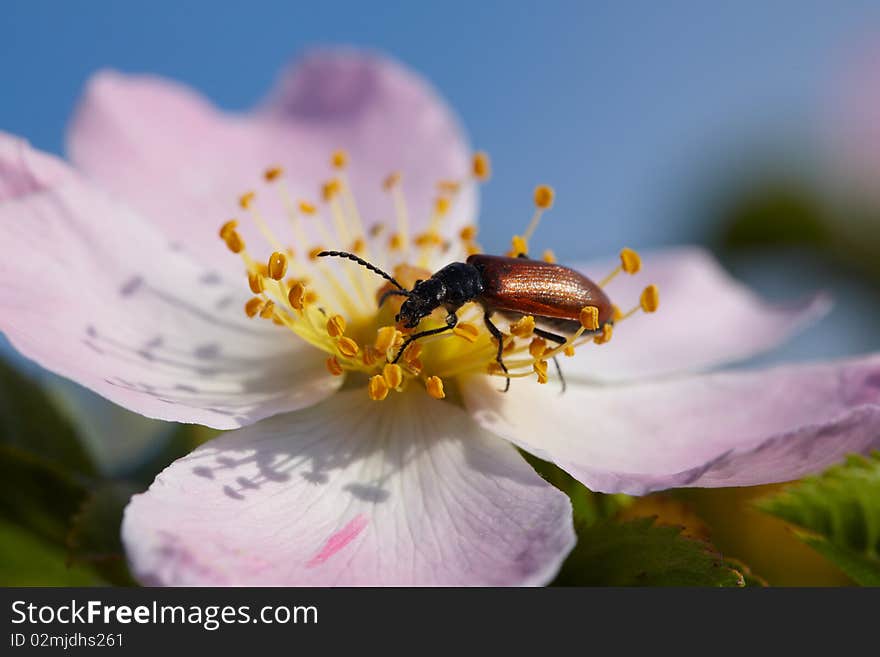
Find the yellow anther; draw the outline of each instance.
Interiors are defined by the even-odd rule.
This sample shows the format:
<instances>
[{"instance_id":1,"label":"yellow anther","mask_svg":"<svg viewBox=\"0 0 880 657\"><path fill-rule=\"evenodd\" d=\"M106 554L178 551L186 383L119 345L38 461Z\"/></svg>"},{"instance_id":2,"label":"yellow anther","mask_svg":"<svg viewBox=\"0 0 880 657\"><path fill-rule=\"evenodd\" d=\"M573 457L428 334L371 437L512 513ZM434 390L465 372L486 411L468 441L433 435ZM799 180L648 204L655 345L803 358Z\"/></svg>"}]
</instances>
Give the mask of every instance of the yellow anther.
<instances>
[{"instance_id":1,"label":"yellow anther","mask_svg":"<svg viewBox=\"0 0 880 657\"><path fill-rule=\"evenodd\" d=\"M599 329L599 312L597 307L591 306L586 306L580 310L580 324L587 330L592 331Z\"/></svg>"},{"instance_id":2,"label":"yellow anther","mask_svg":"<svg viewBox=\"0 0 880 657\"><path fill-rule=\"evenodd\" d=\"M313 215L316 213L317 209L315 205L307 201L302 200L298 202L298 207L301 212L306 215Z\"/></svg>"},{"instance_id":3,"label":"yellow anther","mask_svg":"<svg viewBox=\"0 0 880 657\"><path fill-rule=\"evenodd\" d=\"M263 277L258 273L250 273L248 276L248 281L250 289L254 294L260 294L265 290Z\"/></svg>"},{"instance_id":4,"label":"yellow anther","mask_svg":"<svg viewBox=\"0 0 880 657\"><path fill-rule=\"evenodd\" d=\"M339 179L331 179L323 184L321 189L322 197L326 203L330 201L339 193L341 186Z\"/></svg>"},{"instance_id":5,"label":"yellow anther","mask_svg":"<svg viewBox=\"0 0 880 657\"><path fill-rule=\"evenodd\" d=\"M316 246L311 249L308 253L308 258L313 261L317 260L320 253L326 249L320 246Z\"/></svg>"},{"instance_id":6,"label":"yellow anther","mask_svg":"<svg viewBox=\"0 0 880 657\"><path fill-rule=\"evenodd\" d=\"M269 319L274 318L275 314L275 305L273 301L270 300L265 303L265 305L259 313L261 318L265 319Z\"/></svg>"},{"instance_id":7,"label":"yellow anther","mask_svg":"<svg viewBox=\"0 0 880 657\"><path fill-rule=\"evenodd\" d=\"M400 387L404 379L402 368L396 364L388 363L383 366L382 374L385 381L389 388L396 389Z\"/></svg>"},{"instance_id":8,"label":"yellow anther","mask_svg":"<svg viewBox=\"0 0 880 657\"><path fill-rule=\"evenodd\" d=\"M466 247L466 253L468 256L473 255L480 254L482 251L480 247L475 243L469 243Z\"/></svg>"},{"instance_id":9,"label":"yellow anther","mask_svg":"<svg viewBox=\"0 0 880 657\"><path fill-rule=\"evenodd\" d=\"M291 306L296 310L302 310L304 306L304 295L305 291L304 286L298 282L293 284L288 293L288 299Z\"/></svg>"},{"instance_id":10,"label":"yellow anther","mask_svg":"<svg viewBox=\"0 0 880 657\"><path fill-rule=\"evenodd\" d=\"M594 337L594 342L597 344L604 344L610 341L612 337L613 329L612 325L609 323L607 323L602 326L602 332L598 335Z\"/></svg>"},{"instance_id":11,"label":"yellow anther","mask_svg":"<svg viewBox=\"0 0 880 657\"><path fill-rule=\"evenodd\" d=\"M268 277L269 273L267 264L260 262L255 262L254 266L259 274L264 277Z\"/></svg>"},{"instance_id":12,"label":"yellow anther","mask_svg":"<svg viewBox=\"0 0 880 657\"><path fill-rule=\"evenodd\" d=\"M444 196L436 198L434 208L436 215L440 217L445 216L448 212L451 206L451 202L449 198Z\"/></svg>"},{"instance_id":13,"label":"yellow anther","mask_svg":"<svg viewBox=\"0 0 880 657\"><path fill-rule=\"evenodd\" d=\"M389 249L393 251L401 250L403 247L403 239L399 233L395 233L390 236L389 241Z\"/></svg>"},{"instance_id":14,"label":"yellow anther","mask_svg":"<svg viewBox=\"0 0 880 657\"><path fill-rule=\"evenodd\" d=\"M343 374L343 368L336 357L337 356L330 356L325 362L327 370L334 376L339 376Z\"/></svg>"},{"instance_id":15,"label":"yellow anther","mask_svg":"<svg viewBox=\"0 0 880 657\"><path fill-rule=\"evenodd\" d=\"M445 398L444 388L442 379L436 376L431 376L426 379L426 390L430 396L436 399L441 399Z\"/></svg>"},{"instance_id":16,"label":"yellow anther","mask_svg":"<svg viewBox=\"0 0 880 657\"><path fill-rule=\"evenodd\" d=\"M394 326L385 326L378 329L376 339L374 343L375 350L384 355L388 350L396 341L400 333Z\"/></svg>"},{"instance_id":17,"label":"yellow anther","mask_svg":"<svg viewBox=\"0 0 880 657\"><path fill-rule=\"evenodd\" d=\"M265 302L262 298L258 297L253 297L247 301L244 307L246 315L251 318L261 311Z\"/></svg>"},{"instance_id":18,"label":"yellow anther","mask_svg":"<svg viewBox=\"0 0 880 657\"><path fill-rule=\"evenodd\" d=\"M473 225L467 225L460 230L459 236L462 241L468 242L476 238L477 234L477 227Z\"/></svg>"},{"instance_id":19,"label":"yellow anther","mask_svg":"<svg viewBox=\"0 0 880 657\"><path fill-rule=\"evenodd\" d=\"M536 326L534 317L530 315L526 315L518 320L510 326L510 332L515 336L521 338L527 338L532 335Z\"/></svg>"},{"instance_id":20,"label":"yellow anther","mask_svg":"<svg viewBox=\"0 0 880 657\"><path fill-rule=\"evenodd\" d=\"M274 252L270 257L267 264L268 273L271 278L277 281L282 279L286 274L288 266L287 256L281 252Z\"/></svg>"},{"instance_id":21,"label":"yellow anther","mask_svg":"<svg viewBox=\"0 0 880 657\"><path fill-rule=\"evenodd\" d=\"M272 320L273 324L280 326L284 326L285 324L283 320L282 320L277 314L272 317Z\"/></svg>"},{"instance_id":22,"label":"yellow anther","mask_svg":"<svg viewBox=\"0 0 880 657\"><path fill-rule=\"evenodd\" d=\"M358 344L350 338L346 337L340 337L337 343L337 348L342 355L348 358L354 358L360 351Z\"/></svg>"},{"instance_id":23,"label":"yellow anther","mask_svg":"<svg viewBox=\"0 0 880 657\"><path fill-rule=\"evenodd\" d=\"M327 320L326 327L327 332L331 337L335 338L343 336L346 328L346 322L343 316L337 314L332 316Z\"/></svg>"},{"instance_id":24,"label":"yellow anther","mask_svg":"<svg viewBox=\"0 0 880 657\"><path fill-rule=\"evenodd\" d=\"M402 356L405 362L409 363L412 362L417 361L423 350L422 344L417 342L412 342L407 347Z\"/></svg>"},{"instance_id":25,"label":"yellow anther","mask_svg":"<svg viewBox=\"0 0 880 657\"><path fill-rule=\"evenodd\" d=\"M401 180L401 172L393 172L384 179L383 184L383 188L387 191L389 191L399 184Z\"/></svg>"},{"instance_id":26,"label":"yellow anther","mask_svg":"<svg viewBox=\"0 0 880 657\"><path fill-rule=\"evenodd\" d=\"M422 361L418 358L414 358L406 361L407 368L414 374L417 375L423 370L423 365Z\"/></svg>"},{"instance_id":27,"label":"yellow anther","mask_svg":"<svg viewBox=\"0 0 880 657\"><path fill-rule=\"evenodd\" d=\"M493 361L487 365L487 372L491 375L500 375L504 373L500 365L497 362Z\"/></svg>"},{"instance_id":28,"label":"yellow anther","mask_svg":"<svg viewBox=\"0 0 880 657\"><path fill-rule=\"evenodd\" d=\"M514 351L516 348L516 342L513 336L506 336L504 339L504 345L502 349L502 353L508 353Z\"/></svg>"},{"instance_id":29,"label":"yellow anther","mask_svg":"<svg viewBox=\"0 0 880 657\"><path fill-rule=\"evenodd\" d=\"M238 225L238 221L233 219L226 222L222 225L219 231L219 235L222 240L227 240L228 236L235 231Z\"/></svg>"},{"instance_id":30,"label":"yellow anther","mask_svg":"<svg viewBox=\"0 0 880 657\"><path fill-rule=\"evenodd\" d=\"M274 166L267 169L264 173L264 179L268 182L274 181L279 178L283 175L283 168L279 166Z\"/></svg>"},{"instance_id":31,"label":"yellow anther","mask_svg":"<svg viewBox=\"0 0 880 657\"><path fill-rule=\"evenodd\" d=\"M547 374L548 366L548 362L545 360L539 360L533 364L533 369L537 376L537 380L539 384L546 384L548 380Z\"/></svg>"},{"instance_id":32,"label":"yellow anther","mask_svg":"<svg viewBox=\"0 0 880 657\"><path fill-rule=\"evenodd\" d=\"M530 343L529 348L529 352L533 359L537 359L541 358L546 350L547 346L546 340L539 337L535 337Z\"/></svg>"},{"instance_id":33,"label":"yellow anther","mask_svg":"<svg viewBox=\"0 0 880 657\"><path fill-rule=\"evenodd\" d=\"M239 203L241 208L246 209L250 208L256 196L256 192L250 191L243 194L239 199Z\"/></svg>"},{"instance_id":34,"label":"yellow anther","mask_svg":"<svg viewBox=\"0 0 880 657\"><path fill-rule=\"evenodd\" d=\"M312 290L307 290L303 298L304 305L310 305L316 303L318 299L318 296L316 292Z\"/></svg>"},{"instance_id":35,"label":"yellow anther","mask_svg":"<svg viewBox=\"0 0 880 657\"><path fill-rule=\"evenodd\" d=\"M388 395L389 389L382 375L374 375L369 379L368 390L370 398L375 401L380 401L385 399Z\"/></svg>"},{"instance_id":36,"label":"yellow anther","mask_svg":"<svg viewBox=\"0 0 880 657\"><path fill-rule=\"evenodd\" d=\"M458 192L460 188L460 183L456 181L450 180L442 180L437 183L437 189L442 193L450 195L454 194Z\"/></svg>"},{"instance_id":37,"label":"yellow anther","mask_svg":"<svg viewBox=\"0 0 880 657\"><path fill-rule=\"evenodd\" d=\"M515 235L512 239L511 257L516 257L522 254L528 254L528 246L526 240L521 236Z\"/></svg>"},{"instance_id":38,"label":"yellow anther","mask_svg":"<svg viewBox=\"0 0 880 657\"><path fill-rule=\"evenodd\" d=\"M361 359L365 366L372 366L379 360L380 356L384 358L384 355L380 354L373 345L366 345L361 352Z\"/></svg>"},{"instance_id":39,"label":"yellow anther","mask_svg":"<svg viewBox=\"0 0 880 657\"><path fill-rule=\"evenodd\" d=\"M641 268L641 258L637 252L628 248L623 248L620 253L621 267L627 274L636 274Z\"/></svg>"},{"instance_id":40,"label":"yellow anther","mask_svg":"<svg viewBox=\"0 0 880 657\"><path fill-rule=\"evenodd\" d=\"M491 166L490 159L487 153L482 151L479 151L474 154L472 161L472 172L475 178L480 181L488 180L491 174Z\"/></svg>"},{"instance_id":41,"label":"yellow anther","mask_svg":"<svg viewBox=\"0 0 880 657\"><path fill-rule=\"evenodd\" d=\"M479 336L479 330L477 326L466 322L459 322L453 330L454 334L472 343L476 342ZM413 343L414 346L417 343Z\"/></svg>"},{"instance_id":42,"label":"yellow anther","mask_svg":"<svg viewBox=\"0 0 880 657\"><path fill-rule=\"evenodd\" d=\"M548 209L552 207L554 200L555 193L553 188L547 185L538 185L534 191L534 202L536 206L541 209Z\"/></svg>"},{"instance_id":43,"label":"yellow anther","mask_svg":"<svg viewBox=\"0 0 880 657\"><path fill-rule=\"evenodd\" d=\"M568 345L563 349L563 353L568 357L573 357L575 354L575 349L572 345Z\"/></svg>"},{"instance_id":44,"label":"yellow anther","mask_svg":"<svg viewBox=\"0 0 880 657\"><path fill-rule=\"evenodd\" d=\"M653 313L659 308L659 291L656 285L652 284L644 289L640 297L640 305L643 311L647 313Z\"/></svg>"},{"instance_id":45,"label":"yellow anther","mask_svg":"<svg viewBox=\"0 0 880 657\"><path fill-rule=\"evenodd\" d=\"M334 152L331 157L331 164L334 168L339 169L343 169L347 166L348 160L348 155L346 151L341 149Z\"/></svg>"},{"instance_id":46,"label":"yellow anther","mask_svg":"<svg viewBox=\"0 0 880 657\"><path fill-rule=\"evenodd\" d=\"M244 250L245 244L238 232L233 230L226 235L225 242L230 251L237 254Z\"/></svg>"},{"instance_id":47,"label":"yellow anther","mask_svg":"<svg viewBox=\"0 0 880 657\"><path fill-rule=\"evenodd\" d=\"M366 247L365 241L361 238L356 238L353 242L350 248L350 251L356 254L362 254Z\"/></svg>"},{"instance_id":48,"label":"yellow anther","mask_svg":"<svg viewBox=\"0 0 880 657\"><path fill-rule=\"evenodd\" d=\"M552 264L558 262L554 252L550 249L548 249L543 252L542 256L542 260Z\"/></svg>"},{"instance_id":49,"label":"yellow anther","mask_svg":"<svg viewBox=\"0 0 880 657\"><path fill-rule=\"evenodd\" d=\"M620 321L624 316L624 314L617 305L612 305L612 317L614 321Z\"/></svg>"},{"instance_id":50,"label":"yellow anther","mask_svg":"<svg viewBox=\"0 0 880 657\"><path fill-rule=\"evenodd\" d=\"M435 232L429 231L416 236L415 241L416 245L423 248L431 246L436 246L442 244L443 240L441 236Z\"/></svg>"}]
</instances>

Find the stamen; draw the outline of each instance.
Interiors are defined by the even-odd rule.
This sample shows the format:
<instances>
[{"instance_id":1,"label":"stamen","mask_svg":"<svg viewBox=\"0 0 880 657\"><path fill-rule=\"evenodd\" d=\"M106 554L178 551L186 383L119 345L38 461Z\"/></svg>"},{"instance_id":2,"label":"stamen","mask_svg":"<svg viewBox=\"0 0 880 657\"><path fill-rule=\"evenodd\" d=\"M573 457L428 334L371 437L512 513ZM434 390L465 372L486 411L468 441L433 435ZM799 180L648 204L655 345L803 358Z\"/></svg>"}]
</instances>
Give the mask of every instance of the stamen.
<instances>
[{"instance_id":1,"label":"stamen","mask_svg":"<svg viewBox=\"0 0 880 657\"><path fill-rule=\"evenodd\" d=\"M609 323L607 323L602 326L602 331L599 335L595 336L593 340L595 344L604 344L610 341L612 336L613 330L613 326Z\"/></svg>"},{"instance_id":2,"label":"stamen","mask_svg":"<svg viewBox=\"0 0 880 657\"><path fill-rule=\"evenodd\" d=\"M547 343L545 339L538 337L534 337L530 343L529 348L529 353L534 359L538 359L542 357L546 350Z\"/></svg>"},{"instance_id":3,"label":"stamen","mask_svg":"<svg viewBox=\"0 0 880 657\"><path fill-rule=\"evenodd\" d=\"M260 311L260 317L264 319L270 319L274 318L275 314L275 304L272 300L268 300Z\"/></svg>"},{"instance_id":4,"label":"stamen","mask_svg":"<svg viewBox=\"0 0 880 657\"><path fill-rule=\"evenodd\" d=\"M520 253L527 254L528 252L527 244L533 235L539 224L544 212L552 207L555 195L553 188L547 185L538 185L534 191L534 201L536 209L529 224L520 239L521 243L514 237L514 250L517 251L516 256Z\"/></svg>"},{"instance_id":5,"label":"stamen","mask_svg":"<svg viewBox=\"0 0 880 657\"><path fill-rule=\"evenodd\" d=\"M304 306L304 295L305 291L304 287L301 283L297 282L289 289L288 298L291 307L298 311L302 311Z\"/></svg>"},{"instance_id":6,"label":"stamen","mask_svg":"<svg viewBox=\"0 0 880 657\"><path fill-rule=\"evenodd\" d=\"M405 199L402 191L401 182L401 174L398 172L394 172L387 177L383 183L384 189L391 194L394 206L397 226L397 239L399 243L398 249L408 249L409 233L408 211ZM391 248L395 248L393 244Z\"/></svg>"},{"instance_id":7,"label":"stamen","mask_svg":"<svg viewBox=\"0 0 880 657\"><path fill-rule=\"evenodd\" d=\"M288 266L287 257L284 253L275 251L270 257L267 265L269 276L273 279L277 281L281 280L286 274Z\"/></svg>"},{"instance_id":8,"label":"stamen","mask_svg":"<svg viewBox=\"0 0 880 657\"><path fill-rule=\"evenodd\" d=\"M332 167L339 170L344 169L347 165L348 159L348 155L346 151L342 150L337 150L332 154L331 159L331 163Z\"/></svg>"},{"instance_id":9,"label":"stamen","mask_svg":"<svg viewBox=\"0 0 880 657\"><path fill-rule=\"evenodd\" d=\"M388 396L389 389L382 375L374 375L369 379L368 388L368 392L371 399L375 401L382 401Z\"/></svg>"},{"instance_id":10,"label":"stamen","mask_svg":"<svg viewBox=\"0 0 880 657\"><path fill-rule=\"evenodd\" d=\"M361 358L364 365L371 368L379 359L381 355L372 345L366 345L361 352Z\"/></svg>"},{"instance_id":11,"label":"stamen","mask_svg":"<svg viewBox=\"0 0 880 657\"><path fill-rule=\"evenodd\" d=\"M619 265L599 283L599 287L604 287L609 283L622 271L632 275L638 272L641 268L641 258L637 252L628 248L623 248L620 253L620 258L621 264Z\"/></svg>"},{"instance_id":12,"label":"stamen","mask_svg":"<svg viewBox=\"0 0 880 657\"><path fill-rule=\"evenodd\" d=\"M253 297L247 301L244 307L246 315L250 318L253 318L257 313L261 311L264 305L265 301L260 297Z\"/></svg>"},{"instance_id":13,"label":"stamen","mask_svg":"<svg viewBox=\"0 0 880 657\"><path fill-rule=\"evenodd\" d=\"M344 336L339 338L337 345L337 348L342 355L348 358L354 358L360 351L358 344L352 339Z\"/></svg>"},{"instance_id":14,"label":"stamen","mask_svg":"<svg viewBox=\"0 0 880 657\"><path fill-rule=\"evenodd\" d=\"M478 339L480 332L477 326L466 322L459 322L453 330L454 334L466 340L471 343L474 343Z\"/></svg>"},{"instance_id":15,"label":"stamen","mask_svg":"<svg viewBox=\"0 0 880 657\"><path fill-rule=\"evenodd\" d=\"M301 212L306 215L314 215L317 211L316 205L304 200L298 202L298 207Z\"/></svg>"},{"instance_id":16,"label":"stamen","mask_svg":"<svg viewBox=\"0 0 880 657\"><path fill-rule=\"evenodd\" d=\"M340 315L333 315L327 320L326 327L327 332L331 337L335 338L343 336L346 328L346 320Z\"/></svg>"},{"instance_id":17,"label":"stamen","mask_svg":"<svg viewBox=\"0 0 880 657\"><path fill-rule=\"evenodd\" d=\"M557 262L557 259L554 253L551 249L546 249L542 255L542 260L549 263L553 264Z\"/></svg>"},{"instance_id":18,"label":"stamen","mask_svg":"<svg viewBox=\"0 0 880 657\"><path fill-rule=\"evenodd\" d=\"M517 257L521 254L528 255L528 246L526 240L522 237L518 235L514 235L512 239L512 246L507 255L510 257Z\"/></svg>"},{"instance_id":19,"label":"stamen","mask_svg":"<svg viewBox=\"0 0 880 657\"><path fill-rule=\"evenodd\" d=\"M477 234L477 228L472 225L467 225L461 229L459 235L460 239L464 242L470 242L476 238Z\"/></svg>"},{"instance_id":20,"label":"stamen","mask_svg":"<svg viewBox=\"0 0 880 657\"><path fill-rule=\"evenodd\" d=\"M580 313L580 322L583 327L589 331L593 331L599 329L599 313L598 308L591 306L585 306Z\"/></svg>"},{"instance_id":21,"label":"stamen","mask_svg":"<svg viewBox=\"0 0 880 657\"><path fill-rule=\"evenodd\" d=\"M226 245L232 253L238 254L244 250L245 244L238 232L234 230L226 234L225 241Z\"/></svg>"},{"instance_id":22,"label":"stamen","mask_svg":"<svg viewBox=\"0 0 880 657\"><path fill-rule=\"evenodd\" d=\"M445 398L443 380L436 376L429 376L425 382L427 391L430 396L436 399L441 399Z\"/></svg>"},{"instance_id":23,"label":"stamen","mask_svg":"<svg viewBox=\"0 0 880 657\"><path fill-rule=\"evenodd\" d=\"M643 311L647 313L653 313L659 308L659 291L656 285L652 284L643 289L640 299L640 305Z\"/></svg>"},{"instance_id":24,"label":"stamen","mask_svg":"<svg viewBox=\"0 0 880 657\"><path fill-rule=\"evenodd\" d=\"M242 209L250 209L251 206L257 194L253 191L249 191L241 195L239 199L239 204Z\"/></svg>"},{"instance_id":25,"label":"stamen","mask_svg":"<svg viewBox=\"0 0 880 657\"><path fill-rule=\"evenodd\" d=\"M403 369L397 364L388 363L384 365L382 372L384 380L390 389L398 389L404 380Z\"/></svg>"},{"instance_id":26,"label":"stamen","mask_svg":"<svg viewBox=\"0 0 880 657\"><path fill-rule=\"evenodd\" d=\"M491 175L491 166L490 159L487 153L483 151L479 151L474 154L472 161L472 172L475 179L482 182L488 180Z\"/></svg>"},{"instance_id":27,"label":"stamen","mask_svg":"<svg viewBox=\"0 0 880 657\"><path fill-rule=\"evenodd\" d=\"M283 171L282 167L278 166L274 166L267 169L264 173L264 179L268 182L272 182L279 178L283 175Z\"/></svg>"},{"instance_id":28,"label":"stamen","mask_svg":"<svg viewBox=\"0 0 880 657\"><path fill-rule=\"evenodd\" d=\"M250 289L254 294L259 294L263 293L265 289L263 277L257 272L253 272L248 274L248 281Z\"/></svg>"},{"instance_id":29,"label":"stamen","mask_svg":"<svg viewBox=\"0 0 880 657\"><path fill-rule=\"evenodd\" d=\"M236 230L238 225L238 220L233 219L224 223L221 227L219 231L219 237L225 241L229 238L227 237Z\"/></svg>"},{"instance_id":30,"label":"stamen","mask_svg":"<svg viewBox=\"0 0 880 657\"><path fill-rule=\"evenodd\" d=\"M342 375L344 371L342 366L339 362L336 356L330 356L325 362L327 370L334 376L338 376Z\"/></svg>"},{"instance_id":31,"label":"stamen","mask_svg":"<svg viewBox=\"0 0 880 657\"><path fill-rule=\"evenodd\" d=\"M547 371L548 369L548 361L544 360L540 360L535 362L533 366L533 370L537 376L537 380L539 384L546 384L548 381Z\"/></svg>"},{"instance_id":32,"label":"stamen","mask_svg":"<svg viewBox=\"0 0 880 657\"><path fill-rule=\"evenodd\" d=\"M374 346L377 351L382 354L386 354L402 334L393 326L384 326L377 331L377 335ZM409 346L413 346L417 343L414 343Z\"/></svg>"},{"instance_id":33,"label":"stamen","mask_svg":"<svg viewBox=\"0 0 880 657\"><path fill-rule=\"evenodd\" d=\"M422 344L417 342L411 342L404 351L402 357L405 362L410 365L419 361L419 356L421 355L423 348Z\"/></svg>"},{"instance_id":34,"label":"stamen","mask_svg":"<svg viewBox=\"0 0 880 657\"><path fill-rule=\"evenodd\" d=\"M510 332L517 337L525 339L531 337L536 326L534 316L528 315L523 317L510 326Z\"/></svg>"}]
</instances>

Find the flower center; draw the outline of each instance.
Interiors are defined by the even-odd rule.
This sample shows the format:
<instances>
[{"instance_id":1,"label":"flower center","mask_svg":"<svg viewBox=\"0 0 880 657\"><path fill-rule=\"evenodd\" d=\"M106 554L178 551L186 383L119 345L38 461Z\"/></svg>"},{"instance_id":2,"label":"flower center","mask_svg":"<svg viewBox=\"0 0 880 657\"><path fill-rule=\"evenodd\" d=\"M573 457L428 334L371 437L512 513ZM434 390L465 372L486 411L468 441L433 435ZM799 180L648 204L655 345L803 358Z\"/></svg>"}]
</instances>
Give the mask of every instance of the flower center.
<instances>
[{"instance_id":1,"label":"flower center","mask_svg":"<svg viewBox=\"0 0 880 657\"><path fill-rule=\"evenodd\" d=\"M535 377L539 383L547 383L548 361L562 355L571 356L585 343L605 344L611 339L613 326L640 310L653 313L658 306L657 286L645 287L638 305L624 313L614 306L611 319L600 324L598 306L587 305L565 322L572 330L560 336L538 328L541 316L505 313L508 321L493 332L478 298L456 308L454 326L450 326L448 305L428 306L415 327L396 322L404 300L410 303L419 281L428 281L439 268L462 255L480 254L475 226L467 225L452 242L442 238L443 223L464 185L488 180L491 167L486 153L474 154L470 175L462 180L441 180L426 231L412 236L401 174L391 173L382 183L395 219L393 227L378 223L366 230L346 174L349 156L340 150L330 157L334 174L320 189L321 204L294 197L280 167L267 168L263 178L272 191L265 199L287 218L284 235L277 235L265 218L257 194L252 190L239 197L240 208L268 244L268 257L256 259L246 247L236 218L223 223L218 233L230 251L241 256L252 296L243 309L249 317L267 320L327 353L328 376L361 375L371 398L378 401L413 384L421 385L433 398L445 398L444 380L471 373L483 373L506 378ZM554 191L543 184L534 193L535 212L524 234L513 238L509 257L527 256L528 243L546 210L553 206ZM620 272L635 274L642 267L638 253L626 248L620 253L620 265L598 284L603 288ZM352 262L325 257L327 248L347 250L342 255ZM542 261L555 263L552 252L545 251Z\"/></svg>"}]
</instances>

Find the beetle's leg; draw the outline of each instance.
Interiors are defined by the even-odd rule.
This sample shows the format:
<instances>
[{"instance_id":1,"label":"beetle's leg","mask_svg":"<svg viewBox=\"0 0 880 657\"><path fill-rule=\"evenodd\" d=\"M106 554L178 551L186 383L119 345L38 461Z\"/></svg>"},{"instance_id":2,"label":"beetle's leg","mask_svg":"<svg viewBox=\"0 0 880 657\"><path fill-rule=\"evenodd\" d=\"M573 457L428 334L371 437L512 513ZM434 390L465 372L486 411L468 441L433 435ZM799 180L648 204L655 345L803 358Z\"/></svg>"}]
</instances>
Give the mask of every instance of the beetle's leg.
<instances>
[{"instance_id":1,"label":"beetle's leg","mask_svg":"<svg viewBox=\"0 0 880 657\"><path fill-rule=\"evenodd\" d=\"M378 303L378 307L381 308L389 296L410 296L409 292L393 289L385 291L379 299Z\"/></svg>"},{"instance_id":2,"label":"beetle's leg","mask_svg":"<svg viewBox=\"0 0 880 657\"><path fill-rule=\"evenodd\" d=\"M564 344L567 340L565 337L552 333L536 327L533 331L538 336L554 342L558 344ZM558 375L561 381L562 387L561 393L564 393L567 388L567 384L558 361L557 356L553 356L553 361Z\"/></svg>"},{"instance_id":3,"label":"beetle's leg","mask_svg":"<svg viewBox=\"0 0 880 657\"><path fill-rule=\"evenodd\" d=\"M456 313L449 313L446 318L446 326L434 329L423 331L412 335L405 340L399 350L392 363L397 363L405 350L411 343L418 339L437 334L451 330L456 326L458 319Z\"/></svg>"},{"instance_id":4,"label":"beetle's leg","mask_svg":"<svg viewBox=\"0 0 880 657\"><path fill-rule=\"evenodd\" d=\"M499 329L491 322L491 313L488 311L484 311L484 321L489 331L496 340L498 344L496 359L497 362L505 374L507 374L508 370L502 359L503 348L504 346L503 335ZM503 392L507 392L509 390L510 382L510 378L506 377L506 384Z\"/></svg>"}]
</instances>

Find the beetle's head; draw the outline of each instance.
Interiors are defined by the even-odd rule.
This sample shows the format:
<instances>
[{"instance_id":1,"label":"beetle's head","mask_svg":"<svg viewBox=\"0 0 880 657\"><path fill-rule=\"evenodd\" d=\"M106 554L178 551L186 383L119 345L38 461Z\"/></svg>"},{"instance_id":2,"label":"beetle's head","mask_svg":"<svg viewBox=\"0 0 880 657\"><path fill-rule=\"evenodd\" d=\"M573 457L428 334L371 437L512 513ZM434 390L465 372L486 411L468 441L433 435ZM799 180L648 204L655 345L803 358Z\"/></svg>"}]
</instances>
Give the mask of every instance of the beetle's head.
<instances>
[{"instance_id":1,"label":"beetle's head","mask_svg":"<svg viewBox=\"0 0 880 657\"><path fill-rule=\"evenodd\" d=\"M409 295L402 304L399 312L395 319L406 328L415 328L421 320L441 305L445 292L445 287L443 283L433 278L417 281Z\"/></svg>"}]
</instances>

